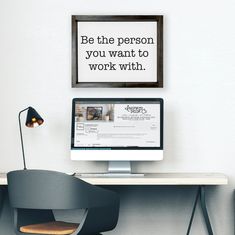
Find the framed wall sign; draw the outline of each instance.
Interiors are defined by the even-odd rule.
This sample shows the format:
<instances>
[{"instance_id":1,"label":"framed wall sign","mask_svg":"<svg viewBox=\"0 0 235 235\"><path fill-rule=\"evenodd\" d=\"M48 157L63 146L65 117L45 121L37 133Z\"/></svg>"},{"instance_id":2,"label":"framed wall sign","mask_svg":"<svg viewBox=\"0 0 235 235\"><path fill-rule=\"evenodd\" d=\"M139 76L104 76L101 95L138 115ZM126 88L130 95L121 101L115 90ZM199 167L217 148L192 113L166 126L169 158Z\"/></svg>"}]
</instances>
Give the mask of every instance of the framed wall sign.
<instances>
[{"instance_id":1,"label":"framed wall sign","mask_svg":"<svg viewBox=\"0 0 235 235\"><path fill-rule=\"evenodd\" d=\"M83 15L72 15L72 87L159 87L163 87L163 15L114 15L110 16L106 15L93 16Z\"/></svg>"}]
</instances>

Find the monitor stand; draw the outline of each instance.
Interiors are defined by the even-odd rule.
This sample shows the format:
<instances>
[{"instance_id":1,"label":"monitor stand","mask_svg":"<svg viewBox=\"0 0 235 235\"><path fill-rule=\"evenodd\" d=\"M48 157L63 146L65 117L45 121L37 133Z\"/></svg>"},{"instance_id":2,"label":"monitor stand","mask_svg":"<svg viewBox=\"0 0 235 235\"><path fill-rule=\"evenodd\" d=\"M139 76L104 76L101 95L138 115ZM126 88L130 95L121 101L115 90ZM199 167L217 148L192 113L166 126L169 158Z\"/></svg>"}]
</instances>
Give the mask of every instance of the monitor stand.
<instances>
[{"instance_id":1,"label":"monitor stand","mask_svg":"<svg viewBox=\"0 0 235 235\"><path fill-rule=\"evenodd\" d=\"M108 176L120 177L124 176L125 177L142 177L145 175L142 173L132 173L131 170L131 162L129 161L109 161L108 164L108 172L104 174L106 174Z\"/></svg>"},{"instance_id":2,"label":"monitor stand","mask_svg":"<svg viewBox=\"0 0 235 235\"><path fill-rule=\"evenodd\" d=\"M132 173L131 170L131 165L130 161L109 161L108 164L108 172L104 173L82 173L72 174L80 177L101 177L101 178L106 177L111 177L109 178L116 177L128 177L126 178L133 177L144 177L144 174L142 173Z\"/></svg>"}]
</instances>

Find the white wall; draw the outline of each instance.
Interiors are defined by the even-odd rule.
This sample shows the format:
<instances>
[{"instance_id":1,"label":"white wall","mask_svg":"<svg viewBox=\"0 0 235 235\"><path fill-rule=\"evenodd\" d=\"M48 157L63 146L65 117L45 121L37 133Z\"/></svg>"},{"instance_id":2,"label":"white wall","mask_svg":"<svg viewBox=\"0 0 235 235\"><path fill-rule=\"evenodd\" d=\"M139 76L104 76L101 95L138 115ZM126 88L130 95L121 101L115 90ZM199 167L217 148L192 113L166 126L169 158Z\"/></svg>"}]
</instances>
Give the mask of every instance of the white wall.
<instances>
[{"instance_id":1,"label":"white wall","mask_svg":"<svg viewBox=\"0 0 235 235\"><path fill-rule=\"evenodd\" d=\"M33 0L0 0L0 105L1 109L0 122L0 172L22 168L21 153L17 117L19 111L31 104L41 113L46 124L36 129L23 128L28 168L53 169L63 171L105 171L106 163L71 162L69 158L70 134L71 99L77 97L163 97L165 101L165 158L163 162L149 163L134 163L133 167L136 171L147 172L179 172L183 171L224 172L229 176L229 186L213 187L208 190L208 207L215 233L219 235L233 235L233 203L232 198L235 179L234 163L235 121L235 32L234 28L235 16L235 2L231 0L222 1L210 0L187 1L153 0L146 1L126 0L113 1L107 0ZM71 14L164 14L164 89L71 89ZM179 189L173 187L147 188L136 187L122 188L114 187L121 195L122 203L119 223L116 230L106 234L161 234L168 235L185 233L193 201L193 193L196 189L183 187ZM192 234L205 234L205 226L197 211Z\"/></svg>"}]
</instances>

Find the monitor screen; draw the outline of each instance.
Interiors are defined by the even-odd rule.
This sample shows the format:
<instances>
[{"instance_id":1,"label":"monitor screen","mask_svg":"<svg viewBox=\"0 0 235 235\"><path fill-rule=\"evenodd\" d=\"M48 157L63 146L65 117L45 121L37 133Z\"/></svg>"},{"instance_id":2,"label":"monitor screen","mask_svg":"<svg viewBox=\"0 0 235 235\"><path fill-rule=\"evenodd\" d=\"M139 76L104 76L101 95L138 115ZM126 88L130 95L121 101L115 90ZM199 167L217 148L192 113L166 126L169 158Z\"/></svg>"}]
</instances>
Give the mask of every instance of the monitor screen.
<instances>
[{"instance_id":1,"label":"monitor screen","mask_svg":"<svg viewBox=\"0 0 235 235\"><path fill-rule=\"evenodd\" d=\"M163 100L159 98L138 98L134 99L120 98L73 98L72 117L72 127L71 150L142 150L163 150Z\"/></svg>"}]
</instances>

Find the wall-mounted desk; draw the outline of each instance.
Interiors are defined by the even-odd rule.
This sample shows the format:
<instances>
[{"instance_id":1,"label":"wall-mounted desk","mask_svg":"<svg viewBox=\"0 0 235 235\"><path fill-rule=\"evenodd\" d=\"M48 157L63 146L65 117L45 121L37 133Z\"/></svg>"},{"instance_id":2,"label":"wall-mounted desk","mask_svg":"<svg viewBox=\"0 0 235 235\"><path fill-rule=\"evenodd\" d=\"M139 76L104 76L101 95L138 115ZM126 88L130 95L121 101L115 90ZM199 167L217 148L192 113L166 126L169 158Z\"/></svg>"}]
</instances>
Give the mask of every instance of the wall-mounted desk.
<instances>
[{"instance_id":1,"label":"wall-mounted desk","mask_svg":"<svg viewBox=\"0 0 235 235\"><path fill-rule=\"evenodd\" d=\"M224 174L218 173L147 173L140 177L130 177L126 176L120 177L99 176L90 174L80 174L75 175L80 178L89 183L96 185L224 185L228 184L228 178Z\"/></svg>"},{"instance_id":2,"label":"wall-mounted desk","mask_svg":"<svg viewBox=\"0 0 235 235\"><path fill-rule=\"evenodd\" d=\"M213 230L210 221L206 205L205 191L205 187L211 185L224 185L228 184L228 178L224 174L218 173L161 173L149 174L144 174L144 177L110 177L104 176L106 177L98 176L100 177L90 175L90 176L83 177L82 175L78 175L78 177L89 183L97 185L170 185L180 185L178 186L187 185L193 185L198 186L198 188L190 219L188 228L186 234L189 235L191 228L197 204L199 200L201 206L208 233L209 235L213 235Z\"/></svg>"},{"instance_id":3,"label":"wall-mounted desk","mask_svg":"<svg viewBox=\"0 0 235 235\"><path fill-rule=\"evenodd\" d=\"M154 186L163 185L173 186L172 185L184 186L188 185L189 186L198 186L198 188L190 219L189 224L186 235L190 233L192 223L194 216L197 203L200 202L203 214L204 219L207 227L208 234L213 235L213 232L208 213L206 206L205 189L206 186L215 185L213 186L220 185L224 185L228 184L228 178L224 174L218 173L156 173L152 174L148 173L141 177L121 177L99 176L90 174L86 176L80 175L76 175L76 176L89 183L96 185L121 185L119 186L126 185L156 185ZM0 185L7 185L6 174L0 174Z\"/></svg>"}]
</instances>

